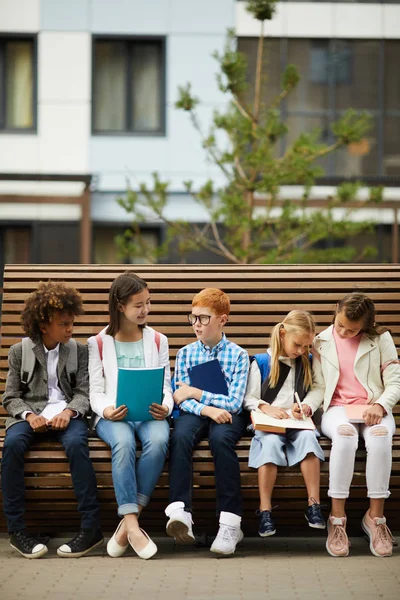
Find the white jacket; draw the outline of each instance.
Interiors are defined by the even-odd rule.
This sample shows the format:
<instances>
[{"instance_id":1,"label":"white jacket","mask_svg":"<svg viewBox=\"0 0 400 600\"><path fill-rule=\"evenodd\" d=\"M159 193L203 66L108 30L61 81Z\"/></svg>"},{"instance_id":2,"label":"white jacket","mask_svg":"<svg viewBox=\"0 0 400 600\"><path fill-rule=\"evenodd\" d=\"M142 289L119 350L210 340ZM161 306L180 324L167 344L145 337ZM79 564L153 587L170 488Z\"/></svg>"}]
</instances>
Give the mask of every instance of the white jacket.
<instances>
[{"instance_id":1,"label":"white jacket","mask_svg":"<svg viewBox=\"0 0 400 600\"><path fill-rule=\"evenodd\" d=\"M103 340L103 358L101 362L96 336L88 338L89 360L90 402L93 411L98 415L95 421L96 426L105 408L116 404L118 369L114 338L105 334L106 328L99 332ZM155 330L147 326L143 330L143 342L145 367L165 367L163 404L168 407L168 415L171 414L174 404L172 396L168 341L166 335L160 334L160 347L158 351L155 341Z\"/></svg>"},{"instance_id":2,"label":"white jacket","mask_svg":"<svg viewBox=\"0 0 400 600\"><path fill-rule=\"evenodd\" d=\"M362 335L355 359L354 368L355 376L368 393L368 404L378 403L383 406L386 411L390 412L400 398L400 366L395 345L389 331L379 336L370 337L365 334ZM313 345L313 358L314 386L302 401L311 407L314 412L323 402L323 411L328 409L338 382L340 372L339 363L335 341L333 335L333 325L315 337Z\"/></svg>"}]
</instances>

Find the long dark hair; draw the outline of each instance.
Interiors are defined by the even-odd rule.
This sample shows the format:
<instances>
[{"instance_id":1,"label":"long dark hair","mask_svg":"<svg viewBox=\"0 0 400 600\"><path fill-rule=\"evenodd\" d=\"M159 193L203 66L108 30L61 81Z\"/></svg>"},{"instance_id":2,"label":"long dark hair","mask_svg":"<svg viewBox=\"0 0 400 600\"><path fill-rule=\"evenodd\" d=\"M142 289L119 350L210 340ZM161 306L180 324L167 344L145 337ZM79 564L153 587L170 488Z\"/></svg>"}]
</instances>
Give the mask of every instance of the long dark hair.
<instances>
[{"instance_id":1,"label":"long dark hair","mask_svg":"<svg viewBox=\"0 0 400 600\"><path fill-rule=\"evenodd\" d=\"M131 271L126 271L117 277L112 283L109 295L109 312L110 322L105 333L114 337L120 329L120 321L121 313L118 307L120 305L125 305L131 296L139 293L145 289L149 289L146 282Z\"/></svg>"},{"instance_id":2,"label":"long dark hair","mask_svg":"<svg viewBox=\"0 0 400 600\"><path fill-rule=\"evenodd\" d=\"M334 322L336 315L341 312L344 312L345 317L350 321L362 321L363 323L362 331L366 334L372 337L380 335L389 330L386 327L380 326L375 323L375 306L373 302L369 297L362 293L354 292L347 295L339 301L337 305L333 322Z\"/></svg>"}]
</instances>

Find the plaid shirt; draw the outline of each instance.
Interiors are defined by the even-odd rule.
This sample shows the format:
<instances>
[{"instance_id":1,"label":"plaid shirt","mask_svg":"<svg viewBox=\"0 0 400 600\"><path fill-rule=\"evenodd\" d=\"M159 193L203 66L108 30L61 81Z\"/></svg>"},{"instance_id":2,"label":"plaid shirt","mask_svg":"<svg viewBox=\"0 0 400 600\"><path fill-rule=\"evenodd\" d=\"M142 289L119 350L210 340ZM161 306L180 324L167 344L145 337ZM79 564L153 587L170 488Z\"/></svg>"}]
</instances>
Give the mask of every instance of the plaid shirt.
<instances>
[{"instance_id":1,"label":"plaid shirt","mask_svg":"<svg viewBox=\"0 0 400 600\"><path fill-rule=\"evenodd\" d=\"M227 410L234 415L241 412L246 389L249 367L249 357L247 351L229 340L222 333L222 338L218 344L211 349L199 340L180 349L176 357L175 376L175 388L178 381L191 385L188 373L188 369L192 367L214 359L218 359L228 387L229 395L215 394L211 392L203 391L200 400L190 399L183 402L179 407L184 411L200 415L205 405Z\"/></svg>"}]
</instances>

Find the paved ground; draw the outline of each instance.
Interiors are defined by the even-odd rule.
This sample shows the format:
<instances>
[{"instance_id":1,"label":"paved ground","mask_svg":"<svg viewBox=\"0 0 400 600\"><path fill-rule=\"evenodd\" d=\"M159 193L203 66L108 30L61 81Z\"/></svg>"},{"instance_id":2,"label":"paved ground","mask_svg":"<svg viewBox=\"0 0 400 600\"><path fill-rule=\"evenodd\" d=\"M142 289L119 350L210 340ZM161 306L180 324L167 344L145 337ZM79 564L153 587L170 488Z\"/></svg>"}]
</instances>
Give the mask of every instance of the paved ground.
<instances>
[{"instance_id":1,"label":"paved ground","mask_svg":"<svg viewBox=\"0 0 400 600\"><path fill-rule=\"evenodd\" d=\"M377 559L370 554L366 539L352 538L351 556L344 559L333 559L326 554L324 537L296 538L245 539L232 558L217 559L205 547L191 548L174 547L173 541L166 538L154 538L160 549L156 557L149 561L140 560L130 551L124 558L112 559L107 556L104 547L81 559L62 559L57 557L55 550L63 540L50 540L48 557L36 560L25 560L9 547L7 538L3 535L0 539L0 600L204 600L317 600L321 599L360 600L379 599L400 600L400 546L396 547L393 556L387 559Z\"/></svg>"}]
</instances>

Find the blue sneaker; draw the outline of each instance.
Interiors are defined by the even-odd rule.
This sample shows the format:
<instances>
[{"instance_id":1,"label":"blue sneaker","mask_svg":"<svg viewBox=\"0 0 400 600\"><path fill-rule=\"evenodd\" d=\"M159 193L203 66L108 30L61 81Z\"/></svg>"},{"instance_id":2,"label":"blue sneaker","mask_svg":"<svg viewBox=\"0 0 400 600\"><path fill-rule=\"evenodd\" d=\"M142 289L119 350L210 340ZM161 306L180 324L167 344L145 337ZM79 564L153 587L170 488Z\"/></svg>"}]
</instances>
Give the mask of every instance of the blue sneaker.
<instances>
[{"instance_id":1,"label":"blue sneaker","mask_svg":"<svg viewBox=\"0 0 400 600\"><path fill-rule=\"evenodd\" d=\"M321 505L315 501L312 505L308 506L305 516L306 520L307 520L310 527L318 529L326 529L326 523L321 511Z\"/></svg>"},{"instance_id":2,"label":"blue sneaker","mask_svg":"<svg viewBox=\"0 0 400 600\"><path fill-rule=\"evenodd\" d=\"M272 510L256 510L256 514L260 519L258 533L261 537L266 537L274 535L276 532L275 523L272 517Z\"/></svg>"}]
</instances>

